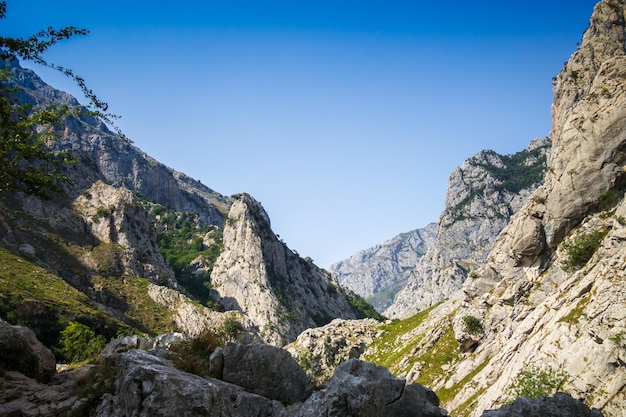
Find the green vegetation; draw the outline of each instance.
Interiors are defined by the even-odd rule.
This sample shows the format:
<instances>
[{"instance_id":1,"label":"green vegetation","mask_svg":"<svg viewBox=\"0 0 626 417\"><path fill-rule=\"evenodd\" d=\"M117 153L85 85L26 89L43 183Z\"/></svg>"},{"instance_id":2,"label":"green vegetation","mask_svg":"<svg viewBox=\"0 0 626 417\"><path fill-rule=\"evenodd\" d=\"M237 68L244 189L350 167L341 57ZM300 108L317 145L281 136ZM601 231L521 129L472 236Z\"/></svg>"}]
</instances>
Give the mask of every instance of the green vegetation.
<instances>
[{"instance_id":1,"label":"green vegetation","mask_svg":"<svg viewBox=\"0 0 626 417\"><path fill-rule=\"evenodd\" d=\"M624 345L626 341L626 331L622 331L618 333L617 333L609 338L609 340L617 346L620 347L624 347Z\"/></svg>"},{"instance_id":2,"label":"green vegetation","mask_svg":"<svg viewBox=\"0 0 626 417\"><path fill-rule=\"evenodd\" d=\"M106 114L107 104L99 100L87 86L82 78L75 75L72 70L47 62L42 55L52 46L63 40L88 34L87 30L70 26L60 29L48 28L24 38L0 37L0 58L3 62L3 67L0 71L0 163L3 167L0 171L0 190L21 190L45 197L51 192L61 192L60 183L72 182L63 172L63 167L76 160L69 152L52 152L46 147L47 142L58 138L58 128L66 117L95 116L112 125L113 115ZM6 69L10 61L19 60L35 63L58 71L69 77L78 85L89 102L89 108L52 105L44 108L34 107L30 104L20 104L17 98L19 89L12 87L12 73ZM7 6L6 1L0 1L0 20L6 18Z\"/></svg>"},{"instance_id":3,"label":"green vegetation","mask_svg":"<svg viewBox=\"0 0 626 417\"><path fill-rule=\"evenodd\" d=\"M358 319L371 318L375 319L379 321L383 321L387 319L375 310L374 307L357 294L349 290L343 289L343 292L346 299L351 306L356 315Z\"/></svg>"},{"instance_id":4,"label":"green vegetation","mask_svg":"<svg viewBox=\"0 0 626 417\"><path fill-rule=\"evenodd\" d=\"M177 330L172 318L172 312L168 309L159 305L149 296L148 291L150 283L147 279L128 276L118 278L114 277L92 277L94 287L99 289L97 296L105 304L122 312L126 323L131 327L130 333L138 332L153 335Z\"/></svg>"},{"instance_id":5,"label":"green vegetation","mask_svg":"<svg viewBox=\"0 0 626 417\"><path fill-rule=\"evenodd\" d=\"M508 390L510 396L514 399L519 397L535 399L534 398L551 396L561 389L569 377L567 373L561 370L556 370L550 367L542 369L536 366L529 366L521 371L514 379Z\"/></svg>"},{"instance_id":6,"label":"green vegetation","mask_svg":"<svg viewBox=\"0 0 626 417\"><path fill-rule=\"evenodd\" d=\"M59 348L55 350L64 359L72 363L89 362L93 362L104 348L107 342L104 337L100 335L96 335L94 331L86 325L76 322L70 322L68 326L61 332L61 337L59 343Z\"/></svg>"},{"instance_id":7,"label":"green vegetation","mask_svg":"<svg viewBox=\"0 0 626 417\"><path fill-rule=\"evenodd\" d=\"M488 164L478 164L502 182L498 185L496 185L496 189L505 190L513 193L517 193L522 190L543 181L546 168L546 155L542 153L542 148L538 148L530 151L526 150L510 155L500 156L505 167L498 167ZM528 160L537 160L533 164L527 165Z\"/></svg>"},{"instance_id":8,"label":"green vegetation","mask_svg":"<svg viewBox=\"0 0 626 417\"><path fill-rule=\"evenodd\" d=\"M0 317L12 324L23 325L32 328L36 331L38 339L48 347L57 344L61 333L71 321L79 321L88 325L107 338L116 335L119 329L126 327L123 323L108 317L100 311L96 305L84 294L80 292L59 277L32 263L21 258L4 247L0 246Z\"/></svg>"},{"instance_id":9,"label":"green vegetation","mask_svg":"<svg viewBox=\"0 0 626 417\"><path fill-rule=\"evenodd\" d=\"M482 325L479 319L471 315L467 315L462 318L464 326L466 332L473 335L484 334L484 330Z\"/></svg>"},{"instance_id":10,"label":"green vegetation","mask_svg":"<svg viewBox=\"0 0 626 417\"><path fill-rule=\"evenodd\" d=\"M210 292L211 288L210 273L219 255L223 249L222 234L218 229L202 224L199 220L197 214L190 212L179 212L161 205L156 204L152 206L150 213L157 226L158 245L165 259L173 269L177 280L189 293L192 297L204 304L213 306L210 300ZM200 258L206 270L198 274L191 273L189 266L196 258ZM205 239L211 242L207 247L204 243Z\"/></svg>"},{"instance_id":11,"label":"green vegetation","mask_svg":"<svg viewBox=\"0 0 626 417\"><path fill-rule=\"evenodd\" d=\"M455 337L454 331L451 325L447 325L449 326L445 332L424 354L420 356L418 360L423 363L418 380L418 382L426 386L434 386L436 382L447 375L446 368L461 361L459 345ZM441 401L452 399L450 398L440 398Z\"/></svg>"},{"instance_id":12,"label":"green vegetation","mask_svg":"<svg viewBox=\"0 0 626 417\"><path fill-rule=\"evenodd\" d=\"M232 316L229 316L224 320L223 325L223 331L225 337L232 340L238 338L244 330L243 326L239 320Z\"/></svg>"},{"instance_id":13,"label":"green vegetation","mask_svg":"<svg viewBox=\"0 0 626 417\"><path fill-rule=\"evenodd\" d=\"M235 317L231 316L225 320L220 330L206 329L195 337L183 340L175 343L169 349L177 354L173 358L174 365L181 370L203 376L216 376L211 374L209 359L211 355L217 347L223 347L228 341L238 341L243 330L243 326Z\"/></svg>"},{"instance_id":14,"label":"green vegetation","mask_svg":"<svg viewBox=\"0 0 626 417\"><path fill-rule=\"evenodd\" d=\"M183 340L175 343L171 346L170 350L179 354L173 357L174 365L181 370L198 375L205 376L209 375L209 360L210 356L217 347L224 346L225 342L223 335L213 331L214 330L207 329L195 337Z\"/></svg>"},{"instance_id":15,"label":"green vegetation","mask_svg":"<svg viewBox=\"0 0 626 417\"><path fill-rule=\"evenodd\" d=\"M374 340L369 349L371 353L365 356L365 360L381 365L389 369L393 373L397 375L402 375L402 372L408 370L409 366L402 361L406 357L411 357L411 360L415 361L414 356L409 354L418 348L424 335L417 335L409 339L403 339L402 337L416 328L424 322L428 317L430 313L436 306L426 309L407 319L401 320L395 320L390 323L381 326L382 334Z\"/></svg>"},{"instance_id":16,"label":"green vegetation","mask_svg":"<svg viewBox=\"0 0 626 417\"><path fill-rule=\"evenodd\" d=\"M573 272L583 267L588 262L599 247L601 243L608 233L608 229L603 228L586 232L581 232L569 241L563 242L564 258L562 262L562 269L567 272Z\"/></svg>"},{"instance_id":17,"label":"green vegetation","mask_svg":"<svg viewBox=\"0 0 626 417\"><path fill-rule=\"evenodd\" d=\"M571 326L579 323L580 318L585 314L584 311L591 299L591 294L587 294L581 298L575 307L566 315L560 319L560 322L564 322L569 324Z\"/></svg>"}]
</instances>

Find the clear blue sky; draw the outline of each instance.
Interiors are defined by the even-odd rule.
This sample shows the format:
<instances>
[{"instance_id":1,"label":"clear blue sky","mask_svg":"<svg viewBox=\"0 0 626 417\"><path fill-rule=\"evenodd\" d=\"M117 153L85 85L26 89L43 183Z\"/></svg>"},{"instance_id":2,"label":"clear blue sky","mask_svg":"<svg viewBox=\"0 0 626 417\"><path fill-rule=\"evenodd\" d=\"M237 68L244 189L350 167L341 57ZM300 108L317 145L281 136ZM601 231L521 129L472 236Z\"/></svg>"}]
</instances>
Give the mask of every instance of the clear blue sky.
<instances>
[{"instance_id":1,"label":"clear blue sky","mask_svg":"<svg viewBox=\"0 0 626 417\"><path fill-rule=\"evenodd\" d=\"M49 61L74 69L120 118L119 125L138 147L165 164L187 174L225 195L247 191L262 203L272 219L273 229L290 247L324 267L389 238L436 221L442 209L450 170L484 148L507 154L524 149L532 139L547 135L550 129L551 81L574 50L588 24L595 0L458 1L294 1L78 1L8 0L7 20L0 22L2 34L23 37L45 27L73 25L90 29L90 35L56 45L46 56ZM77 95L79 91L61 76L36 68L46 82Z\"/></svg>"}]
</instances>

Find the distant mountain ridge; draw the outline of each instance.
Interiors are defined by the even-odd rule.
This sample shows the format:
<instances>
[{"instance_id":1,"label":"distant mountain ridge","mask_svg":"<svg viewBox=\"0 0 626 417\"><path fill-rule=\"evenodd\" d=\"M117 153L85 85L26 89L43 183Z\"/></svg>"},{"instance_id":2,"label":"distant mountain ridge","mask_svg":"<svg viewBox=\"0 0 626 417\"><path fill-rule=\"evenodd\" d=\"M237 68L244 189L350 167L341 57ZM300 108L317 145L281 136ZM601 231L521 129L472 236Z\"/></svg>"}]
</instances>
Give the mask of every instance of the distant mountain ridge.
<instances>
[{"instance_id":1,"label":"distant mountain ridge","mask_svg":"<svg viewBox=\"0 0 626 417\"><path fill-rule=\"evenodd\" d=\"M363 297L381 312L388 308L397 293L404 287L419 259L434 242L437 226L434 222L423 228L404 233L371 248L360 251L347 259L333 264L329 267L330 271L336 274L340 284Z\"/></svg>"},{"instance_id":2,"label":"distant mountain ridge","mask_svg":"<svg viewBox=\"0 0 626 417\"><path fill-rule=\"evenodd\" d=\"M402 234L369 249L361 251L349 258L331 265L330 270L337 274L340 283L366 298L381 312L390 317L396 317L413 314L438 302L460 288L470 271L484 262L495 238L535 189L541 185L546 167L546 157L551 145L550 138L532 140L527 149L511 155L500 155L490 150L482 151L465 161L451 173L446 194L445 208L439 219L425 228Z\"/></svg>"}]
</instances>

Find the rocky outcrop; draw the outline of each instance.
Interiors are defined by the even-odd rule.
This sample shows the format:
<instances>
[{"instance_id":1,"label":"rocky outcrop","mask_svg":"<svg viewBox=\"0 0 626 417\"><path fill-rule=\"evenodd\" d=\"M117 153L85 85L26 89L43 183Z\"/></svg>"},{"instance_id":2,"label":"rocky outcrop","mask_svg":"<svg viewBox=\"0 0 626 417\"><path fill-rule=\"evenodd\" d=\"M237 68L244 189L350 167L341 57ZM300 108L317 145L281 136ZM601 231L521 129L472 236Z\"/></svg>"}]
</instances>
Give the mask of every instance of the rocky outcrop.
<instances>
[{"instance_id":1,"label":"rocky outcrop","mask_svg":"<svg viewBox=\"0 0 626 417\"><path fill-rule=\"evenodd\" d=\"M286 350L274 346L262 344L247 345L228 343L223 350L223 359L222 380L242 387L248 391L270 399L277 400L284 404L292 404L303 401L310 397L313 391L313 384L305 372Z\"/></svg>"},{"instance_id":2,"label":"rocky outcrop","mask_svg":"<svg viewBox=\"0 0 626 417\"><path fill-rule=\"evenodd\" d=\"M271 230L268 216L259 203L244 193L238 197L232 205L224 226L223 239L224 249L217 260L211 275L214 296L226 310L236 310L244 312L257 325L262 336L266 342L281 346L292 341L305 329L325 324L334 318L356 318L355 313L332 275L292 252Z\"/></svg>"},{"instance_id":3,"label":"rocky outcrop","mask_svg":"<svg viewBox=\"0 0 626 417\"><path fill-rule=\"evenodd\" d=\"M559 392L552 397L541 397L536 399L520 398L516 399L513 403L505 405L499 409L485 411L481 417L515 417L519 416L530 417L542 417L546 416L557 417L602 417L602 413L595 409L589 409L583 402L573 399L569 394Z\"/></svg>"},{"instance_id":4,"label":"rocky outcrop","mask_svg":"<svg viewBox=\"0 0 626 417\"><path fill-rule=\"evenodd\" d=\"M97 417L137 416L137 417L182 415L189 416L219 417L227 415L234 416L272 416L276 410L284 407L279 403L248 392L233 384L210 378L204 378L183 372L173 367L170 361L152 355L146 351L134 350L120 355L116 365L117 374L113 393L105 395L96 412Z\"/></svg>"},{"instance_id":5,"label":"rocky outcrop","mask_svg":"<svg viewBox=\"0 0 626 417\"><path fill-rule=\"evenodd\" d=\"M447 416L447 412L438 407L439 401L437 397L431 390L418 384L407 385L404 380L393 376L383 367L355 359L350 359L338 367L333 377L328 383L327 388L314 394L310 399L301 405L297 405L282 415L287 416L314 417L323 415L337 417L349 415L363 417L391 416L406 417Z\"/></svg>"},{"instance_id":6,"label":"rocky outcrop","mask_svg":"<svg viewBox=\"0 0 626 417\"><path fill-rule=\"evenodd\" d=\"M316 386L322 386L330 379L339 365L349 359L360 358L379 332L380 323L373 319L349 320L336 319L327 325L320 327L308 329L301 333L295 341L284 347L298 362L307 373Z\"/></svg>"},{"instance_id":7,"label":"rocky outcrop","mask_svg":"<svg viewBox=\"0 0 626 417\"><path fill-rule=\"evenodd\" d=\"M431 223L426 227L402 234L366 250L359 251L348 259L335 263L329 267L330 271L336 274L339 282L342 286L355 292L372 304L377 311L382 312L388 308L397 292L404 286L419 259L433 243L437 227L436 223Z\"/></svg>"},{"instance_id":8,"label":"rocky outcrop","mask_svg":"<svg viewBox=\"0 0 626 417\"><path fill-rule=\"evenodd\" d=\"M143 206L134 194L126 188L116 188L99 180L75 199L73 207L82 217L102 247L85 253L82 260L87 266L104 274L116 276L127 275L144 277L157 284L166 285L175 289L178 285L172 270L165 261L157 244L157 237L152 222Z\"/></svg>"},{"instance_id":9,"label":"rocky outcrop","mask_svg":"<svg viewBox=\"0 0 626 417\"><path fill-rule=\"evenodd\" d=\"M49 380L56 372L56 362L54 356L51 351L47 348L37 339L35 334L31 329L20 326L13 326L1 320L0 321L0 367L6 371L16 371L28 377L45 382Z\"/></svg>"},{"instance_id":10,"label":"rocky outcrop","mask_svg":"<svg viewBox=\"0 0 626 417\"><path fill-rule=\"evenodd\" d=\"M626 416L626 314L624 309L626 270L626 202L624 198L626 171L626 86L623 82L626 75L626 6L624 0L607 0L599 2L580 46L554 81L553 140L544 185L537 189L497 237L484 265L469 275L457 300L446 301L429 312L428 321L433 329L450 316L449 307L452 302L458 303L451 327L457 341L464 350L446 364L447 374L433 381L431 387L437 392L453 390L455 395L443 404L454 414L460 410L472 416L480 416L483 410L498 407L510 397L511 388L522 376L535 373L559 378L558 388L609 416ZM464 317L472 317L478 332L464 325ZM422 343L437 343L427 335L422 335Z\"/></svg>"},{"instance_id":11,"label":"rocky outcrop","mask_svg":"<svg viewBox=\"0 0 626 417\"><path fill-rule=\"evenodd\" d=\"M435 240L413 269L405 286L397 295L392 305L383 313L389 317L409 316L438 302L460 289L468 275L485 261L495 239L508 223L512 214L518 211L529 197L542 183L545 170L546 159L551 143L549 137L532 141L527 149L512 155L503 156L491 151L483 151L466 161L451 174L446 195L445 209L439 219Z\"/></svg>"},{"instance_id":12,"label":"rocky outcrop","mask_svg":"<svg viewBox=\"0 0 626 417\"><path fill-rule=\"evenodd\" d=\"M113 392L106 394L97 408L96 417L128 416L169 416L173 415L198 416L249 416L256 415L282 417L356 416L364 417L388 415L410 417L442 417L448 414L439 407L437 396L430 390L418 384L406 385L403 379L392 376L385 368L354 359L346 362L339 367L325 389L311 393L309 389L296 395L301 401L290 405L250 392L237 385L213 378L205 378L185 373L173 367L170 361L140 350L133 350L119 356L116 367L117 371ZM294 372L284 372L276 368L283 380L270 382L269 378L279 376L274 372L258 366L254 367L254 377L248 368L249 360L240 363L236 360L245 352L244 356L259 359L271 352L274 358L282 358L277 362L284 362L285 356L275 353L278 348L257 346L231 347L224 350L224 366L238 368L228 372L239 375L237 379L244 383L259 382L265 377L274 389L280 385L294 393L293 388L302 382L302 376ZM252 389L282 396L284 393L254 384Z\"/></svg>"}]
</instances>

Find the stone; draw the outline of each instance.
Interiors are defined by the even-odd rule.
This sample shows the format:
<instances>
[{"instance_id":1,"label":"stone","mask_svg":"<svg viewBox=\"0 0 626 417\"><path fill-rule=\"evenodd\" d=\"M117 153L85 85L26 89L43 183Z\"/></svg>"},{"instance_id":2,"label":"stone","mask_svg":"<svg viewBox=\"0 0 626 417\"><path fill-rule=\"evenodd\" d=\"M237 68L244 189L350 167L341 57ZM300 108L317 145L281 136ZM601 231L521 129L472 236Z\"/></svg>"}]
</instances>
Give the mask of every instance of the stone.
<instances>
[{"instance_id":1,"label":"stone","mask_svg":"<svg viewBox=\"0 0 626 417\"><path fill-rule=\"evenodd\" d=\"M485 262L498 235L507 225L512 215L520 210L532 194L542 183L548 153L552 142L548 137L533 140L525 150L513 155L500 155L492 151L482 151L468 159L451 173L446 194L445 209L438 219L436 237L412 270L405 285L397 294L393 302L383 313L388 317L397 318L408 317L437 303L460 289L470 274L476 274L477 267ZM527 232L517 246L522 255L529 253L536 254L543 246L543 229L531 222L524 228ZM511 177L518 179L526 169L528 180L520 185L510 181Z\"/></svg>"},{"instance_id":2,"label":"stone","mask_svg":"<svg viewBox=\"0 0 626 417\"><path fill-rule=\"evenodd\" d=\"M173 367L170 361L156 357L145 351L134 350L120 355L116 366L117 372L114 392L104 396L95 413L96 417L123 417L127 416L148 417L184 416L188 417L259 416L272 416L276 410L284 409L282 404L249 392L233 384L211 378L204 378L183 372Z\"/></svg>"},{"instance_id":3,"label":"stone","mask_svg":"<svg viewBox=\"0 0 626 417\"><path fill-rule=\"evenodd\" d=\"M582 402L573 398L568 394L560 392L551 397L540 397L536 399L520 398L516 399L513 403L505 405L498 409L485 411L481 417L586 417L601 417L604 415L598 410L589 408Z\"/></svg>"},{"instance_id":4,"label":"stone","mask_svg":"<svg viewBox=\"0 0 626 417\"><path fill-rule=\"evenodd\" d=\"M249 391L286 404L291 404L305 400L313 393L313 385L308 376L286 350L274 346L262 344L251 344L247 345L228 343L223 350L223 380L240 386Z\"/></svg>"},{"instance_id":5,"label":"stone","mask_svg":"<svg viewBox=\"0 0 626 417\"><path fill-rule=\"evenodd\" d=\"M386 368L356 359L350 359L338 367L324 394L329 409L328 416L345 416L374 417L385 416L406 417L447 416L447 412L438 407L439 401L434 392L418 384L406 385L405 380L392 375Z\"/></svg>"},{"instance_id":6,"label":"stone","mask_svg":"<svg viewBox=\"0 0 626 417\"><path fill-rule=\"evenodd\" d=\"M395 295L405 285L418 261L435 240L437 229L437 223L431 223L425 227L402 234L372 247L358 252L347 259L334 263L328 269L337 275L337 279L342 286L351 290L372 303L373 307L380 312L385 311L392 303Z\"/></svg>"},{"instance_id":7,"label":"stone","mask_svg":"<svg viewBox=\"0 0 626 417\"><path fill-rule=\"evenodd\" d=\"M56 362L53 353L40 342L36 337L35 333L31 329L20 326L14 326L0 320L0 364L5 371L17 371L28 377L36 379L44 382L49 380L56 373Z\"/></svg>"}]
</instances>

